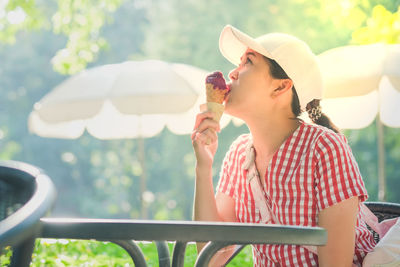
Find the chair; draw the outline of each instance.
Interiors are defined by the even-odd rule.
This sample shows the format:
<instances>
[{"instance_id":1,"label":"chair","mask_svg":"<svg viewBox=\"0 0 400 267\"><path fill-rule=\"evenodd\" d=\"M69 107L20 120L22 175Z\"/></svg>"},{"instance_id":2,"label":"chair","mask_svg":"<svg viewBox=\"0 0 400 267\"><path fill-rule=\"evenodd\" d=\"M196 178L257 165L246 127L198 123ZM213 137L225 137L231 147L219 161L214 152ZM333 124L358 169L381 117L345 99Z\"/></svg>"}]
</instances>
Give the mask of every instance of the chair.
<instances>
[{"instance_id":1,"label":"chair","mask_svg":"<svg viewBox=\"0 0 400 267\"><path fill-rule=\"evenodd\" d=\"M366 206L376 215L379 221L380 222L384 220L393 218L398 217L400 217L400 204L393 203L379 202L365 202ZM379 242L379 235L371 229L369 228L373 233L375 241Z\"/></svg>"},{"instance_id":2,"label":"chair","mask_svg":"<svg viewBox=\"0 0 400 267\"><path fill-rule=\"evenodd\" d=\"M6 246L11 246L12 250L11 266L29 266L34 246L35 238L40 235L42 225L39 219L43 217L49 212L52 207L56 197L55 189L49 177L36 167L25 163L13 161L0 161L0 253Z\"/></svg>"}]
</instances>

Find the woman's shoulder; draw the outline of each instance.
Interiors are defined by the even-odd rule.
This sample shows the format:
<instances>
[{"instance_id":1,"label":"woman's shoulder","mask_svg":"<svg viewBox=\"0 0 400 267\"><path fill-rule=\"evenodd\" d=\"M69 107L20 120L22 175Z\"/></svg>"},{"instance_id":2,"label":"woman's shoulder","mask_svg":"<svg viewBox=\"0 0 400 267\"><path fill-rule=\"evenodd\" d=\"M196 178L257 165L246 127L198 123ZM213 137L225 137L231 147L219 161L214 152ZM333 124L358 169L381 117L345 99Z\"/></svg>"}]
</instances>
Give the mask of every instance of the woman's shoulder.
<instances>
[{"instance_id":1,"label":"woman's shoulder","mask_svg":"<svg viewBox=\"0 0 400 267\"><path fill-rule=\"evenodd\" d=\"M245 151L247 148L252 146L252 138L250 134L248 133L244 134L242 134L235 139L232 143L229 149L229 152L241 151Z\"/></svg>"},{"instance_id":2,"label":"woman's shoulder","mask_svg":"<svg viewBox=\"0 0 400 267\"><path fill-rule=\"evenodd\" d=\"M351 149L345 136L341 133L337 133L323 126L312 124L308 124L304 127L308 127L309 131L314 133L311 141L314 153L314 156L317 160L324 157L336 157L340 155L346 154L348 155L352 154Z\"/></svg>"},{"instance_id":3,"label":"woman's shoulder","mask_svg":"<svg viewBox=\"0 0 400 267\"><path fill-rule=\"evenodd\" d=\"M250 133L245 133L240 135L234 140L232 144L248 143L252 141L252 137L251 137Z\"/></svg>"},{"instance_id":4,"label":"woman's shoulder","mask_svg":"<svg viewBox=\"0 0 400 267\"><path fill-rule=\"evenodd\" d=\"M307 131L305 132L309 132L309 136L317 143L326 142L337 142L346 143L347 145L347 140L345 136L341 133L337 133L330 129L316 124L312 124L304 122L304 127Z\"/></svg>"},{"instance_id":5,"label":"woman's shoulder","mask_svg":"<svg viewBox=\"0 0 400 267\"><path fill-rule=\"evenodd\" d=\"M224 165L230 165L242 160L242 159L246 157L248 149L252 146L252 139L250 134L243 134L239 136L238 136L231 144L228 150L225 155L224 160Z\"/></svg>"}]
</instances>

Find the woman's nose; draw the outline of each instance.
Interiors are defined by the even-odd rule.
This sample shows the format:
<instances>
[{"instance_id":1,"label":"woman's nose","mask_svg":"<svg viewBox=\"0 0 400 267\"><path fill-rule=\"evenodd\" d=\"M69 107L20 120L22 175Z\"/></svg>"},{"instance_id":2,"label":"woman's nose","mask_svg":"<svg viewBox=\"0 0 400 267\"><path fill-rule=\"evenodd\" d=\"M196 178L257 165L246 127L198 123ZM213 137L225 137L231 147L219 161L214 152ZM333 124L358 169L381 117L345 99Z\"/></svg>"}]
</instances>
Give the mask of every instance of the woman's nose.
<instances>
[{"instance_id":1,"label":"woman's nose","mask_svg":"<svg viewBox=\"0 0 400 267\"><path fill-rule=\"evenodd\" d=\"M237 68L235 69L234 69L228 74L230 75L228 75L231 80L237 80L238 76L238 72Z\"/></svg>"}]
</instances>

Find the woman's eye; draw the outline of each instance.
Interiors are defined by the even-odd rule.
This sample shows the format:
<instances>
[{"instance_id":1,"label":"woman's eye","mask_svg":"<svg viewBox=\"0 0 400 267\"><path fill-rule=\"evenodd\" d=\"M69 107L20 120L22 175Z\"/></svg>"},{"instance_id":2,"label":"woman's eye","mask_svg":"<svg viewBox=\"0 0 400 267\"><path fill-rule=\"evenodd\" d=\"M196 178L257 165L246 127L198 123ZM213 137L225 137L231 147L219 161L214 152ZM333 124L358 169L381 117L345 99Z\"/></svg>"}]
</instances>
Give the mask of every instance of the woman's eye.
<instances>
[{"instance_id":1,"label":"woman's eye","mask_svg":"<svg viewBox=\"0 0 400 267\"><path fill-rule=\"evenodd\" d=\"M248 57L246 57L240 64L239 66L243 67L245 65L249 63L252 64L252 62L250 58Z\"/></svg>"}]
</instances>

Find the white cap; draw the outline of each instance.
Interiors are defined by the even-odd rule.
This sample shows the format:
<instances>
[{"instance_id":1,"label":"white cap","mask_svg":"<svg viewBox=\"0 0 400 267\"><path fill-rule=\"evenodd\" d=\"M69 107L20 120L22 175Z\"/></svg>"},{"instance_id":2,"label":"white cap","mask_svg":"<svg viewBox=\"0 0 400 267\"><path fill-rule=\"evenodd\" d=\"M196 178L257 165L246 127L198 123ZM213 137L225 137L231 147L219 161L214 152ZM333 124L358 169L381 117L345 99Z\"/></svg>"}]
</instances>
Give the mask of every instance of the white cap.
<instances>
[{"instance_id":1,"label":"white cap","mask_svg":"<svg viewBox=\"0 0 400 267\"><path fill-rule=\"evenodd\" d=\"M307 104L314 99L321 99L323 87L321 72L316 57L306 43L291 35L280 33L271 33L263 35L255 39L251 37L230 25L226 25L222 31L219 40L219 47L223 56L235 65L240 65L240 59L244 52L249 48L267 57L276 61L283 69L293 82L300 101L301 108L305 110Z\"/></svg>"}]
</instances>

